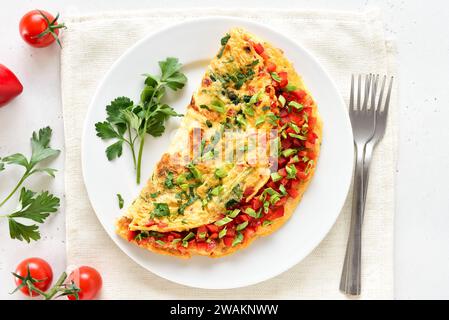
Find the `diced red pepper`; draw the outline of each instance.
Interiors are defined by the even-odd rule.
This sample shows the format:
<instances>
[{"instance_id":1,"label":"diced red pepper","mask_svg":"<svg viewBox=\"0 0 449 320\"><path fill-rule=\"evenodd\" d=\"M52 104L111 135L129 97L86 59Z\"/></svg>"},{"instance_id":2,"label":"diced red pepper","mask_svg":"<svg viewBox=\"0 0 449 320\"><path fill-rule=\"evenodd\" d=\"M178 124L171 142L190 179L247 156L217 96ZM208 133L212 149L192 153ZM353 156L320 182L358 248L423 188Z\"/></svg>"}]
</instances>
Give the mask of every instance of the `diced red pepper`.
<instances>
[{"instance_id":1,"label":"diced red pepper","mask_svg":"<svg viewBox=\"0 0 449 320\"><path fill-rule=\"evenodd\" d=\"M157 223L158 228L165 228L169 225L168 224L163 222L158 222L160 223Z\"/></svg>"},{"instance_id":2,"label":"diced red pepper","mask_svg":"<svg viewBox=\"0 0 449 320\"><path fill-rule=\"evenodd\" d=\"M244 240L246 241L250 239L255 232L255 229L251 228L252 227L248 227L243 230Z\"/></svg>"},{"instance_id":3,"label":"diced red pepper","mask_svg":"<svg viewBox=\"0 0 449 320\"><path fill-rule=\"evenodd\" d=\"M259 43L252 43L253 47L255 50L257 54L261 55L264 51L264 47Z\"/></svg>"},{"instance_id":4,"label":"diced red pepper","mask_svg":"<svg viewBox=\"0 0 449 320\"><path fill-rule=\"evenodd\" d=\"M314 148L314 144L309 142L310 141L306 141L305 143L305 147L309 149L313 149Z\"/></svg>"},{"instance_id":5,"label":"diced red pepper","mask_svg":"<svg viewBox=\"0 0 449 320\"><path fill-rule=\"evenodd\" d=\"M207 251L208 247L208 244L205 242L197 242L196 246L198 250L205 251Z\"/></svg>"},{"instance_id":6,"label":"diced red pepper","mask_svg":"<svg viewBox=\"0 0 449 320\"><path fill-rule=\"evenodd\" d=\"M302 102L305 96L307 95L305 91L303 90L293 90L295 91L291 91L290 94L296 98L294 99L298 101L296 102Z\"/></svg>"},{"instance_id":7,"label":"diced red pepper","mask_svg":"<svg viewBox=\"0 0 449 320\"><path fill-rule=\"evenodd\" d=\"M276 206L275 208L271 209L267 217L270 221L271 220L282 217L284 214L284 207L282 206Z\"/></svg>"},{"instance_id":8,"label":"diced red pepper","mask_svg":"<svg viewBox=\"0 0 449 320\"><path fill-rule=\"evenodd\" d=\"M288 163L288 159L284 157L280 157L278 161L278 164L279 168L284 168L287 163Z\"/></svg>"},{"instance_id":9,"label":"diced red pepper","mask_svg":"<svg viewBox=\"0 0 449 320\"><path fill-rule=\"evenodd\" d=\"M128 230L127 236L127 240L130 241L134 240L134 238L138 235L138 231L136 231Z\"/></svg>"},{"instance_id":10,"label":"diced red pepper","mask_svg":"<svg viewBox=\"0 0 449 320\"><path fill-rule=\"evenodd\" d=\"M262 207L262 202L256 197L254 197L251 201L251 206L253 210L257 210Z\"/></svg>"},{"instance_id":11,"label":"diced red pepper","mask_svg":"<svg viewBox=\"0 0 449 320\"><path fill-rule=\"evenodd\" d=\"M287 175L286 169L284 168L282 168L278 170L279 175L283 176L281 177L286 177Z\"/></svg>"},{"instance_id":12,"label":"diced red pepper","mask_svg":"<svg viewBox=\"0 0 449 320\"><path fill-rule=\"evenodd\" d=\"M309 116L308 121L309 128L313 128L316 124L316 118L314 117L310 117Z\"/></svg>"},{"instance_id":13,"label":"diced red pepper","mask_svg":"<svg viewBox=\"0 0 449 320\"><path fill-rule=\"evenodd\" d=\"M210 225L206 225L207 229L212 233L219 232L219 227L214 224L208 224Z\"/></svg>"},{"instance_id":14,"label":"diced red pepper","mask_svg":"<svg viewBox=\"0 0 449 320\"><path fill-rule=\"evenodd\" d=\"M231 236L227 236L223 238L223 243L224 241L225 246L230 247L231 247L234 239L233 235L231 238Z\"/></svg>"},{"instance_id":15,"label":"diced red pepper","mask_svg":"<svg viewBox=\"0 0 449 320\"><path fill-rule=\"evenodd\" d=\"M209 239L217 239L219 235L218 233L212 233L209 237Z\"/></svg>"},{"instance_id":16,"label":"diced red pepper","mask_svg":"<svg viewBox=\"0 0 449 320\"><path fill-rule=\"evenodd\" d=\"M276 64L272 63L274 62L268 61L266 65L267 71L271 73L271 72L275 72L277 67Z\"/></svg>"},{"instance_id":17,"label":"diced red pepper","mask_svg":"<svg viewBox=\"0 0 449 320\"><path fill-rule=\"evenodd\" d=\"M149 227L150 227L156 224L156 222L154 220L150 219L148 223L144 226Z\"/></svg>"},{"instance_id":18,"label":"diced red pepper","mask_svg":"<svg viewBox=\"0 0 449 320\"><path fill-rule=\"evenodd\" d=\"M243 193L244 198L245 197L248 197L250 195L254 192L254 188L253 187L249 187L245 189Z\"/></svg>"},{"instance_id":19,"label":"diced red pepper","mask_svg":"<svg viewBox=\"0 0 449 320\"><path fill-rule=\"evenodd\" d=\"M227 228L227 232L226 235L230 237L234 237L236 233L234 228L233 227L231 228Z\"/></svg>"},{"instance_id":20,"label":"diced red pepper","mask_svg":"<svg viewBox=\"0 0 449 320\"><path fill-rule=\"evenodd\" d=\"M288 84L288 77L287 72L283 71L281 72L278 73L278 74L281 79L280 83L279 81L279 86L282 88L286 87Z\"/></svg>"},{"instance_id":21,"label":"diced red pepper","mask_svg":"<svg viewBox=\"0 0 449 320\"><path fill-rule=\"evenodd\" d=\"M293 198L297 197L299 194L297 190L298 189L290 188L288 190L287 188L287 193Z\"/></svg>"}]
</instances>

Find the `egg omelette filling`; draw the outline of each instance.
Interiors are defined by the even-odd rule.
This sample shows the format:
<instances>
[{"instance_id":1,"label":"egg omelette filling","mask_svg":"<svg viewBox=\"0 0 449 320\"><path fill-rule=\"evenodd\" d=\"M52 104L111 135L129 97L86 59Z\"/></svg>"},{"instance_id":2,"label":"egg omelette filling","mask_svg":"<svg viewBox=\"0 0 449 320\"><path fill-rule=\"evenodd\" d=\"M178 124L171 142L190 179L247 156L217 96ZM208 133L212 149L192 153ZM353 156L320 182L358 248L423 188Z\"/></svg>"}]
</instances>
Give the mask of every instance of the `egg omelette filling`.
<instances>
[{"instance_id":1,"label":"egg omelette filling","mask_svg":"<svg viewBox=\"0 0 449 320\"><path fill-rule=\"evenodd\" d=\"M221 39L219 51L210 63L201 82L200 88L194 93L185 115L167 151L162 156L146 185L123 216L117 222L117 234L131 242L154 252L187 258L196 255L219 257L230 254L249 245L256 237L270 234L286 222L296 208L314 173L320 148L322 127L316 104L301 79L281 50L240 28L233 28Z\"/></svg>"}]
</instances>

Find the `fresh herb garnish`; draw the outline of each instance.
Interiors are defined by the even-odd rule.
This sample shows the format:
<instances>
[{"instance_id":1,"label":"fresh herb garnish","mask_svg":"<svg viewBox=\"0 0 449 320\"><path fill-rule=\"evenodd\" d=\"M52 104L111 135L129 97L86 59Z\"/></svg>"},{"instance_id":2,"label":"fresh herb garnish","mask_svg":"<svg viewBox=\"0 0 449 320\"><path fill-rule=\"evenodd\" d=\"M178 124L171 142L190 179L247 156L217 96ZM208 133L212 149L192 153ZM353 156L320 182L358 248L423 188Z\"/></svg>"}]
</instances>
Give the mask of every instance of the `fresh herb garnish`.
<instances>
[{"instance_id":1,"label":"fresh herb garnish","mask_svg":"<svg viewBox=\"0 0 449 320\"><path fill-rule=\"evenodd\" d=\"M164 184L166 188L171 189L174 187L174 181L173 183L174 175L172 172L168 172L166 176L166 178Z\"/></svg>"},{"instance_id":2,"label":"fresh herb garnish","mask_svg":"<svg viewBox=\"0 0 449 320\"><path fill-rule=\"evenodd\" d=\"M220 58L222 57L225 47L229 40L231 36L228 34L227 34L222 38L221 38L220 42L222 47L221 48L218 54L217 53L217 58L221 59Z\"/></svg>"},{"instance_id":3,"label":"fresh herb garnish","mask_svg":"<svg viewBox=\"0 0 449 320\"><path fill-rule=\"evenodd\" d=\"M20 206L13 213L0 215L0 218L7 218L9 223L10 238L28 242L40 239L39 226L35 224L29 225L21 224L20 220L27 219L39 223L43 223L50 213L56 212L60 204L60 199L46 191L37 193L22 187L20 193L19 200ZM18 153L2 158L0 162L0 171L5 169L5 165L18 165L24 167L25 171L17 184L5 199L0 204L0 208L17 192L27 178L36 173L45 173L54 178L56 169L38 165L43 161L57 156L61 151L53 149L49 146L52 132L50 127L41 128L38 132L33 132L31 139L32 154L29 160L22 154Z\"/></svg>"},{"instance_id":4,"label":"fresh herb garnish","mask_svg":"<svg viewBox=\"0 0 449 320\"><path fill-rule=\"evenodd\" d=\"M170 212L168 204L164 203L153 203L154 207L154 208L151 214L152 217L160 217L169 216L170 214Z\"/></svg>"},{"instance_id":5,"label":"fresh herb garnish","mask_svg":"<svg viewBox=\"0 0 449 320\"><path fill-rule=\"evenodd\" d=\"M175 91L184 87L187 80L186 76L180 71L182 65L179 63L177 58L169 58L159 62L161 73L159 76L146 74L145 85L141 93L139 104L135 104L132 100L126 97L120 97L115 99L106 108L107 116L106 121L96 123L95 125L97 136L104 140L115 139L116 141L106 149L106 156L110 161L121 156L124 142L130 147L134 165L136 172L136 182L140 184L142 155L146 134L150 134L154 137L158 137L162 135L165 130L165 122L171 116L181 116L173 108L161 102L168 88Z\"/></svg>"},{"instance_id":6,"label":"fresh herb garnish","mask_svg":"<svg viewBox=\"0 0 449 320\"><path fill-rule=\"evenodd\" d=\"M124 206L124 200L122 196L120 195L122 194L117 194L117 198L119 207L121 210Z\"/></svg>"}]
</instances>

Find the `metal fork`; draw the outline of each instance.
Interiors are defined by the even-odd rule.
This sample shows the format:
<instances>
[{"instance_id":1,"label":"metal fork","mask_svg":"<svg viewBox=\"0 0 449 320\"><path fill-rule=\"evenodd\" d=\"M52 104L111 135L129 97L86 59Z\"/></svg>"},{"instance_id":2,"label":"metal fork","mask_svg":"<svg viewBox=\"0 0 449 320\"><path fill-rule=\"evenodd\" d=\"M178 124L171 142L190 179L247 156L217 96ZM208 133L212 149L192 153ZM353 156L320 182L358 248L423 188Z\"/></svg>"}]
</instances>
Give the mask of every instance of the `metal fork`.
<instances>
[{"instance_id":1,"label":"metal fork","mask_svg":"<svg viewBox=\"0 0 449 320\"><path fill-rule=\"evenodd\" d=\"M355 295L359 295L361 290L361 229L364 216L364 212L368 182L369 167L373 150L378 143L384 136L392 85L392 78L390 83L384 107L382 110L382 101L385 87L386 77L384 77L376 109L376 98L379 75L375 76L370 75L366 76L363 106L361 103L361 77L359 74L358 81L357 106L354 106L354 76L352 76L351 83L351 92L349 112L353 131L356 156L356 167L354 179L353 200L350 232L347 247L340 285L340 290L346 294ZM368 103L371 97L371 105L369 108Z\"/></svg>"}]
</instances>

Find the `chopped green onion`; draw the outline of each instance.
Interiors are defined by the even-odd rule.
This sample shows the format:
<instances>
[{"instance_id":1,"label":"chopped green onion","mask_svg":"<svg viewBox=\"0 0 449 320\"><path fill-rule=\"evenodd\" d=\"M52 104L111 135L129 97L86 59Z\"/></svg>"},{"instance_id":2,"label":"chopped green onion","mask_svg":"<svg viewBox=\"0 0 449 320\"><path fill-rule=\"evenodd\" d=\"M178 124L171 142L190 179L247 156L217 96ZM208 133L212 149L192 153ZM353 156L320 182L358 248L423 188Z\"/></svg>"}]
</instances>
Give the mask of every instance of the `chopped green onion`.
<instances>
[{"instance_id":1,"label":"chopped green onion","mask_svg":"<svg viewBox=\"0 0 449 320\"><path fill-rule=\"evenodd\" d=\"M220 220L216 221L214 224L217 226L222 226L232 221L233 221L233 219L229 217L225 217Z\"/></svg>"},{"instance_id":2,"label":"chopped green onion","mask_svg":"<svg viewBox=\"0 0 449 320\"><path fill-rule=\"evenodd\" d=\"M213 189L212 188L211 194L215 196L217 196L223 191L224 187L221 185L219 186L218 186Z\"/></svg>"},{"instance_id":3,"label":"chopped green onion","mask_svg":"<svg viewBox=\"0 0 449 320\"><path fill-rule=\"evenodd\" d=\"M239 232L238 232L236 236L233 241L232 246L237 246L235 245L240 244L243 240L243 234Z\"/></svg>"},{"instance_id":4,"label":"chopped green onion","mask_svg":"<svg viewBox=\"0 0 449 320\"><path fill-rule=\"evenodd\" d=\"M248 106L246 107L245 107L243 111L244 111L244 113L250 116L254 116L254 109L252 107Z\"/></svg>"},{"instance_id":5,"label":"chopped green onion","mask_svg":"<svg viewBox=\"0 0 449 320\"><path fill-rule=\"evenodd\" d=\"M289 136L299 139L300 140L304 140L302 141L306 140L306 136L305 138L304 136L292 133L289 133Z\"/></svg>"},{"instance_id":6,"label":"chopped green onion","mask_svg":"<svg viewBox=\"0 0 449 320\"><path fill-rule=\"evenodd\" d=\"M229 217L234 218L240 213L240 209L235 209L229 213L228 214Z\"/></svg>"},{"instance_id":7,"label":"chopped green onion","mask_svg":"<svg viewBox=\"0 0 449 320\"><path fill-rule=\"evenodd\" d=\"M251 208L247 208L245 211L245 213L254 218L258 217L257 216L257 214L255 210Z\"/></svg>"},{"instance_id":8,"label":"chopped green onion","mask_svg":"<svg viewBox=\"0 0 449 320\"><path fill-rule=\"evenodd\" d=\"M219 233L219 237L220 239L224 237L227 233L227 229L226 227L222 229Z\"/></svg>"},{"instance_id":9,"label":"chopped green onion","mask_svg":"<svg viewBox=\"0 0 449 320\"><path fill-rule=\"evenodd\" d=\"M236 230L239 231L240 231L246 228L248 224L248 221L246 221L236 226Z\"/></svg>"},{"instance_id":10,"label":"chopped green onion","mask_svg":"<svg viewBox=\"0 0 449 320\"><path fill-rule=\"evenodd\" d=\"M294 123L292 122L290 122L289 125L295 132L295 133L299 133L300 131L299 127Z\"/></svg>"},{"instance_id":11,"label":"chopped green onion","mask_svg":"<svg viewBox=\"0 0 449 320\"><path fill-rule=\"evenodd\" d=\"M280 185L279 188L280 191L282 195L286 195L287 193L287 192L284 185Z\"/></svg>"},{"instance_id":12,"label":"chopped green onion","mask_svg":"<svg viewBox=\"0 0 449 320\"><path fill-rule=\"evenodd\" d=\"M280 95L278 98L278 100L282 107L284 107L286 102L286 100L284 96Z\"/></svg>"},{"instance_id":13,"label":"chopped green onion","mask_svg":"<svg viewBox=\"0 0 449 320\"><path fill-rule=\"evenodd\" d=\"M222 101L218 100L213 100L211 104L212 109L220 113L224 113L225 111L225 106Z\"/></svg>"},{"instance_id":14,"label":"chopped green onion","mask_svg":"<svg viewBox=\"0 0 449 320\"><path fill-rule=\"evenodd\" d=\"M294 165L290 165L285 167L287 172L287 178L290 179L294 179L296 178L297 170L295 166Z\"/></svg>"},{"instance_id":15,"label":"chopped green onion","mask_svg":"<svg viewBox=\"0 0 449 320\"><path fill-rule=\"evenodd\" d=\"M195 234L192 232L191 232L185 236L182 240L183 242L186 241L186 242L190 240L195 237Z\"/></svg>"},{"instance_id":16,"label":"chopped green onion","mask_svg":"<svg viewBox=\"0 0 449 320\"><path fill-rule=\"evenodd\" d=\"M284 88L286 90L284 91L290 92L296 90L297 88L296 86L289 84Z\"/></svg>"},{"instance_id":17,"label":"chopped green onion","mask_svg":"<svg viewBox=\"0 0 449 320\"><path fill-rule=\"evenodd\" d=\"M214 175L218 178L222 178L226 177L228 172L227 171L225 167L221 167L223 168L219 168L215 170Z\"/></svg>"},{"instance_id":18,"label":"chopped green onion","mask_svg":"<svg viewBox=\"0 0 449 320\"><path fill-rule=\"evenodd\" d=\"M165 242L161 240L157 240L155 241L158 245L163 246L165 245Z\"/></svg>"},{"instance_id":19,"label":"chopped green onion","mask_svg":"<svg viewBox=\"0 0 449 320\"><path fill-rule=\"evenodd\" d=\"M255 123L255 125L256 127L264 123L265 121L265 117L264 115L260 115L262 116L258 117Z\"/></svg>"},{"instance_id":20,"label":"chopped green onion","mask_svg":"<svg viewBox=\"0 0 449 320\"><path fill-rule=\"evenodd\" d=\"M265 226L263 227L271 225L273 222L269 220L267 220L263 221L263 224L261 225Z\"/></svg>"},{"instance_id":21,"label":"chopped green onion","mask_svg":"<svg viewBox=\"0 0 449 320\"><path fill-rule=\"evenodd\" d=\"M198 170L194 164L191 163L187 165L187 167L192 174L196 179L200 180L202 179L202 175L199 170Z\"/></svg>"},{"instance_id":22,"label":"chopped green onion","mask_svg":"<svg viewBox=\"0 0 449 320\"><path fill-rule=\"evenodd\" d=\"M299 110L302 110L303 109L303 105L298 103L294 101L290 101L288 105L293 107Z\"/></svg>"},{"instance_id":23,"label":"chopped green onion","mask_svg":"<svg viewBox=\"0 0 449 320\"><path fill-rule=\"evenodd\" d=\"M298 151L295 149L286 149L282 151L282 155L285 157L288 157L296 153Z\"/></svg>"},{"instance_id":24,"label":"chopped green onion","mask_svg":"<svg viewBox=\"0 0 449 320\"><path fill-rule=\"evenodd\" d=\"M290 159L291 164L292 163L296 163L300 161L298 155L296 155Z\"/></svg>"},{"instance_id":25,"label":"chopped green onion","mask_svg":"<svg viewBox=\"0 0 449 320\"><path fill-rule=\"evenodd\" d=\"M202 232L198 234L198 236L200 239L204 239L206 236L206 232Z\"/></svg>"},{"instance_id":26,"label":"chopped green onion","mask_svg":"<svg viewBox=\"0 0 449 320\"><path fill-rule=\"evenodd\" d=\"M273 172L272 174L271 172L271 177L274 183L275 182L276 182L282 179L283 177L277 172Z\"/></svg>"},{"instance_id":27,"label":"chopped green onion","mask_svg":"<svg viewBox=\"0 0 449 320\"><path fill-rule=\"evenodd\" d=\"M281 82L281 79L279 75L275 72L271 72L271 77L277 82Z\"/></svg>"},{"instance_id":28,"label":"chopped green onion","mask_svg":"<svg viewBox=\"0 0 449 320\"><path fill-rule=\"evenodd\" d=\"M247 104L249 106L251 106L255 104L258 100L261 94L261 92L259 92L257 93L252 96Z\"/></svg>"},{"instance_id":29,"label":"chopped green onion","mask_svg":"<svg viewBox=\"0 0 449 320\"><path fill-rule=\"evenodd\" d=\"M120 195L122 194L117 194L118 204L119 204L119 208L122 209L124 205L124 201L122 196Z\"/></svg>"}]
</instances>

